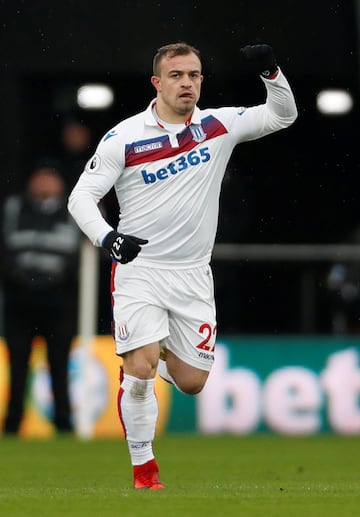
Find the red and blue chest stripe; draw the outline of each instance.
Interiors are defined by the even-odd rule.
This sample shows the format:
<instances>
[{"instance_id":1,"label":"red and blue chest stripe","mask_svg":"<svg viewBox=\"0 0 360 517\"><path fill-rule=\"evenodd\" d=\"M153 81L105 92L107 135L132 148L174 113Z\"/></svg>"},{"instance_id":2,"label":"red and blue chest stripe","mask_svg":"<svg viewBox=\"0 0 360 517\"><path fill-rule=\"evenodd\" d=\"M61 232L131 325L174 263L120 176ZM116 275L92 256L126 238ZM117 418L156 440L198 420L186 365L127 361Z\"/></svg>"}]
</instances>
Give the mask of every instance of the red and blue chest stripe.
<instances>
[{"instance_id":1,"label":"red and blue chest stripe","mask_svg":"<svg viewBox=\"0 0 360 517\"><path fill-rule=\"evenodd\" d=\"M164 135L149 139L134 142L125 146L125 166L128 167L172 157L181 153L189 151L199 144L199 140L196 140L190 125L177 135L179 146L175 147L171 146L168 135ZM213 116L210 115L201 120L201 126L203 137L202 142L215 138L228 132L223 124Z\"/></svg>"}]
</instances>

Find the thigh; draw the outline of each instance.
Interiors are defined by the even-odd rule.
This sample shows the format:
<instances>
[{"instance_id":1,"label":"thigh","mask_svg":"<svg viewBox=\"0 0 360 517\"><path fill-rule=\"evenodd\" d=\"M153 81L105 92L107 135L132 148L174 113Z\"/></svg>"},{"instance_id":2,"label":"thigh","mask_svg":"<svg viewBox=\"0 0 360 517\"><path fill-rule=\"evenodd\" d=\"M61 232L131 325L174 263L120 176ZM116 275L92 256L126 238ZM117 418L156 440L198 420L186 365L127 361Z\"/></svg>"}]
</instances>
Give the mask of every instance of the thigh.
<instances>
[{"instance_id":1,"label":"thigh","mask_svg":"<svg viewBox=\"0 0 360 517\"><path fill-rule=\"evenodd\" d=\"M169 325L170 335L160 343L188 365L209 372L214 361L214 356L216 336L216 312L215 307L213 279L210 266L191 270L177 271L174 275L174 285L177 289L177 294L171 307L169 318Z\"/></svg>"},{"instance_id":2,"label":"thigh","mask_svg":"<svg viewBox=\"0 0 360 517\"><path fill-rule=\"evenodd\" d=\"M158 342L169 334L168 313L161 299L161 281L158 277L161 273L147 268L118 264L113 273L113 305L114 335L116 346L116 353L120 355L152 343Z\"/></svg>"}]
</instances>

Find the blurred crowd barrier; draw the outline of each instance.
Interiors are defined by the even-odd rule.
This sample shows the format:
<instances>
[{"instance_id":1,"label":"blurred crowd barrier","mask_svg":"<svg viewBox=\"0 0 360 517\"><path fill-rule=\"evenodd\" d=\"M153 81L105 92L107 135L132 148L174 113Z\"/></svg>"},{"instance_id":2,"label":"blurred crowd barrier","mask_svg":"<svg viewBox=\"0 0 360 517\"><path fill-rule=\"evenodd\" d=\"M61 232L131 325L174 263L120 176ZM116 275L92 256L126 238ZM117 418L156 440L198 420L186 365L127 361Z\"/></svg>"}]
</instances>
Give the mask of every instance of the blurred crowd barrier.
<instances>
[{"instance_id":1,"label":"blurred crowd barrier","mask_svg":"<svg viewBox=\"0 0 360 517\"><path fill-rule=\"evenodd\" d=\"M348 435L360 434L360 409L358 404L360 389L360 341L358 337L312 336L230 336L218 338L216 360L205 389L196 398L184 395L158 377L156 387L160 414L157 433L178 432L213 434L227 433L241 435L262 432L269 432L286 435L309 435L326 432ZM69 367L69 378L73 418L78 434L84 438L124 438L117 412L118 379L121 360L114 354L114 344L111 336L99 336L84 344L79 337L74 340ZM45 341L37 337L33 344L25 417L19 435L26 438L47 438L56 434L51 422L52 402ZM8 395L8 368L5 342L0 340L0 423L3 419Z\"/></svg>"}]
</instances>

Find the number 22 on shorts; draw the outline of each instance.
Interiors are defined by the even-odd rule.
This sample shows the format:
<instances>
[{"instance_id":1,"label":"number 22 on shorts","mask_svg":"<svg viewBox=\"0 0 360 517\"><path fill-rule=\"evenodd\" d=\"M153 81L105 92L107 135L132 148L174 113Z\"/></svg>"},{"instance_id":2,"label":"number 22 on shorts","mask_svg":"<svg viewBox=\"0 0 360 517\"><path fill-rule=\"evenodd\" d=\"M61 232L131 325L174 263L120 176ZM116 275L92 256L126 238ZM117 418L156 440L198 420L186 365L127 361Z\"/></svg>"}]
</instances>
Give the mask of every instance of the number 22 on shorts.
<instances>
[{"instance_id":1,"label":"number 22 on shorts","mask_svg":"<svg viewBox=\"0 0 360 517\"><path fill-rule=\"evenodd\" d=\"M196 348L207 351L214 352L215 348L215 340L213 345L209 344L209 342L212 336L216 336L217 325L216 327L216 325L212 328L210 324L206 323L204 323L199 327L198 331L202 334L204 335L204 339L196 346Z\"/></svg>"}]
</instances>

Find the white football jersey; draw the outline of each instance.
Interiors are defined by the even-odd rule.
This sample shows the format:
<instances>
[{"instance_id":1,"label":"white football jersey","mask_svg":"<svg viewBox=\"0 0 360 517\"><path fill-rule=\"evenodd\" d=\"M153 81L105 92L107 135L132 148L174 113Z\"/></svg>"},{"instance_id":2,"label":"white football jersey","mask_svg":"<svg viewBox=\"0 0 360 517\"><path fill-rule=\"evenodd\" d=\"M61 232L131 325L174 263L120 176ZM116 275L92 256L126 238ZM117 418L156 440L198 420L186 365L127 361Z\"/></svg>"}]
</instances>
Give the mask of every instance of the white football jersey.
<instances>
[{"instance_id":1,"label":"white football jersey","mask_svg":"<svg viewBox=\"0 0 360 517\"><path fill-rule=\"evenodd\" d=\"M242 142L256 139L286 127L293 123L297 115L293 94L281 70L274 80L263 79L267 90L266 103L252 107L225 107L214 109L195 109L191 119L179 132L175 133L158 122L153 113L154 100L146 110L119 123L102 138L93 157L88 162L69 198L69 210L81 229L95 245L100 246L105 236L113 229L104 219L97 205L107 192L114 186L120 209L117 231L149 240L134 260L139 265L164 268L186 268L202 266L210 262L217 229L219 200L221 185L227 165L235 146Z\"/></svg>"}]
</instances>

